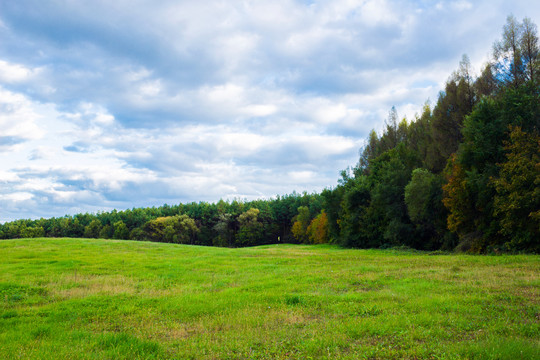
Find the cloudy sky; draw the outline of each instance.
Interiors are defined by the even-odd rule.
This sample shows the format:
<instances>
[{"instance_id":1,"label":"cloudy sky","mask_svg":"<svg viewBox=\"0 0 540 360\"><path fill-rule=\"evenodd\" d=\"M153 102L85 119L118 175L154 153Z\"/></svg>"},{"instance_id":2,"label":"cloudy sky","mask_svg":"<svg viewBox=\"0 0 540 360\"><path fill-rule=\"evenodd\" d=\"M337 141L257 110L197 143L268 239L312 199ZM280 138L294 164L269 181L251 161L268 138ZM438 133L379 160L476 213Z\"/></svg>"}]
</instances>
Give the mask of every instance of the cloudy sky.
<instances>
[{"instance_id":1,"label":"cloudy sky","mask_svg":"<svg viewBox=\"0 0 540 360\"><path fill-rule=\"evenodd\" d=\"M342 0L322 1L294 0L116 1L34 0L1 0L0 5L0 222L22 218L34 218L185 202L240 198L251 199L303 191L314 192L336 184L340 170L356 163L360 147L371 128L380 130L391 107L395 104L399 115L412 119L428 98L435 102L439 91L466 52L477 72L488 58L493 41L498 40L507 16L512 13L520 20L526 15L539 25L540 5L529 0L430 1L426 0Z\"/></svg>"}]
</instances>

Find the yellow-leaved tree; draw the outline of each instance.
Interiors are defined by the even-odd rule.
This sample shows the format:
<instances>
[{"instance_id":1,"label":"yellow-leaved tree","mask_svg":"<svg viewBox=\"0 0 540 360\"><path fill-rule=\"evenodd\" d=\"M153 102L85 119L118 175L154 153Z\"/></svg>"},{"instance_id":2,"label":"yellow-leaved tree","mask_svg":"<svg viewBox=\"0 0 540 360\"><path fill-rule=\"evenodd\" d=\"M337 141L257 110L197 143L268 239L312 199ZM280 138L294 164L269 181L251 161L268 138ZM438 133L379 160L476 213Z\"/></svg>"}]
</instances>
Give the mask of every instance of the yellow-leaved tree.
<instances>
[{"instance_id":1,"label":"yellow-leaved tree","mask_svg":"<svg viewBox=\"0 0 540 360\"><path fill-rule=\"evenodd\" d=\"M326 213L323 209L320 214L315 218L311 222L307 229L308 236L311 244L319 244L328 243L328 218Z\"/></svg>"}]
</instances>

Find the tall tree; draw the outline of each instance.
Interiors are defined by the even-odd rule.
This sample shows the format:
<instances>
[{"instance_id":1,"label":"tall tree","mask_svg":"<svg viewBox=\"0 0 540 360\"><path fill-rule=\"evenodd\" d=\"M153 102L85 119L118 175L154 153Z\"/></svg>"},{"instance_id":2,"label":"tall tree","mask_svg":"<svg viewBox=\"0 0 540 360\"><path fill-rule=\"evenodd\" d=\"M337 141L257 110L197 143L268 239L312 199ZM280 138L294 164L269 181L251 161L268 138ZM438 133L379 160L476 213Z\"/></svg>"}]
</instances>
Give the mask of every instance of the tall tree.
<instances>
[{"instance_id":1,"label":"tall tree","mask_svg":"<svg viewBox=\"0 0 540 360\"><path fill-rule=\"evenodd\" d=\"M212 227L217 233L213 240L213 245L218 246L222 246L229 247L233 246L234 242L234 218L232 214L228 213L220 213L217 223Z\"/></svg>"},{"instance_id":2,"label":"tall tree","mask_svg":"<svg viewBox=\"0 0 540 360\"><path fill-rule=\"evenodd\" d=\"M525 79L525 69L523 61L523 56L521 44L523 28L513 15L507 16L507 21L503 28L502 39L494 43L493 48L494 67L498 72L501 81L516 87L523 83Z\"/></svg>"},{"instance_id":3,"label":"tall tree","mask_svg":"<svg viewBox=\"0 0 540 360\"><path fill-rule=\"evenodd\" d=\"M522 51L523 60L525 67L526 76L532 83L536 83L538 80L538 73L540 66L540 57L538 33L536 24L533 23L530 18L525 17L523 21L522 26L522 30L520 44Z\"/></svg>"},{"instance_id":4,"label":"tall tree","mask_svg":"<svg viewBox=\"0 0 540 360\"><path fill-rule=\"evenodd\" d=\"M236 235L236 241L238 245L243 246L249 246L256 245L262 242L263 234L263 224L259 220L260 210L255 208L251 208L238 216L238 220L240 227L238 232Z\"/></svg>"},{"instance_id":5,"label":"tall tree","mask_svg":"<svg viewBox=\"0 0 540 360\"><path fill-rule=\"evenodd\" d=\"M474 90L468 57L465 54L460 64L460 70L454 73L447 82L445 87L445 91L440 93L437 103L433 111L432 128L432 137L437 149L437 155L433 157L431 162L433 170L438 173L442 171L449 156L457 151L459 144L462 140L462 128L465 117L471 113L476 102L476 96Z\"/></svg>"},{"instance_id":6,"label":"tall tree","mask_svg":"<svg viewBox=\"0 0 540 360\"><path fill-rule=\"evenodd\" d=\"M421 240L420 247L431 250L438 249L443 245L443 241L446 231L446 222L447 212L442 202L442 189L443 181L441 176L438 176L425 169L418 168L413 171L411 180L405 188L405 201L410 219L416 225L417 231L417 235ZM454 244L445 244L447 249L452 248Z\"/></svg>"},{"instance_id":7,"label":"tall tree","mask_svg":"<svg viewBox=\"0 0 540 360\"><path fill-rule=\"evenodd\" d=\"M537 132L529 133L523 132L519 126L511 127L510 140L505 142L506 161L500 164L499 177L492 179L496 189L496 194L494 202L495 214L500 220L501 233L511 239L506 246L515 250L531 250L540 253L540 194L540 137Z\"/></svg>"},{"instance_id":8,"label":"tall tree","mask_svg":"<svg viewBox=\"0 0 540 360\"><path fill-rule=\"evenodd\" d=\"M291 231L296 240L301 243L309 243L308 231L308 227L311 221L311 218L308 206L299 206L298 209L298 213L293 220L294 221L292 227Z\"/></svg>"},{"instance_id":9,"label":"tall tree","mask_svg":"<svg viewBox=\"0 0 540 360\"><path fill-rule=\"evenodd\" d=\"M91 238L98 238L100 233L101 227L102 227L101 222L97 219L93 219L85 228L84 233L84 237Z\"/></svg>"},{"instance_id":10,"label":"tall tree","mask_svg":"<svg viewBox=\"0 0 540 360\"><path fill-rule=\"evenodd\" d=\"M312 220L307 230L310 243L317 244L328 243L328 218L324 210Z\"/></svg>"},{"instance_id":11,"label":"tall tree","mask_svg":"<svg viewBox=\"0 0 540 360\"><path fill-rule=\"evenodd\" d=\"M389 150L395 148L402 139L401 138L399 130L399 121L397 111L394 105L389 112L388 117L385 121L385 131L384 136L380 138L381 146L381 150L384 151Z\"/></svg>"},{"instance_id":12,"label":"tall tree","mask_svg":"<svg viewBox=\"0 0 540 360\"><path fill-rule=\"evenodd\" d=\"M357 167L360 173L367 175L368 174L370 161L379 155L380 149L380 142L377 134L375 130L372 130L369 135L368 139L365 146L363 148L360 153L360 157L359 162Z\"/></svg>"},{"instance_id":13,"label":"tall tree","mask_svg":"<svg viewBox=\"0 0 540 360\"><path fill-rule=\"evenodd\" d=\"M114 230L113 237L115 239L129 239L129 230L125 224L122 220L118 220L120 221L115 222L113 226Z\"/></svg>"},{"instance_id":14,"label":"tall tree","mask_svg":"<svg viewBox=\"0 0 540 360\"><path fill-rule=\"evenodd\" d=\"M494 68L493 64L487 63L484 67L479 77L475 80L474 86L476 93L479 98L491 96L495 94L499 85L495 76L494 75Z\"/></svg>"},{"instance_id":15,"label":"tall tree","mask_svg":"<svg viewBox=\"0 0 540 360\"><path fill-rule=\"evenodd\" d=\"M495 215L494 199L496 195L495 185L491 179L499 176L500 167L496 164L502 163L506 160L504 142L509 140L509 126L519 126L527 132L538 132L538 127L540 123L540 93L538 86L534 86L530 82L515 88L511 85L497 96L483 100L476 107L473 113L466 118L463 130L464 140L454 161L449 177L449 181L445 189L445 203L450 213L448 220L450 230L455 231L459 234L462 243L476 251L484 251L488 246L499 247L507 241L500 230L500 224Z\"/></svg>"}]
</instances>

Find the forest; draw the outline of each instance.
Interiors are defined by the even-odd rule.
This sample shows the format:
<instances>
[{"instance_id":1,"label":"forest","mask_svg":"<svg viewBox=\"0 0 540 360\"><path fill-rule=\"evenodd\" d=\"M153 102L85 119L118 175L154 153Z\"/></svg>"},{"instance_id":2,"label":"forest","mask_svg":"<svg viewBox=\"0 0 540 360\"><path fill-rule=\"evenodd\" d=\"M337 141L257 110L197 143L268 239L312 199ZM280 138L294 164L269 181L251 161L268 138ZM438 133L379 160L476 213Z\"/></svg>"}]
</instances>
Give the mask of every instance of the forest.
<instances>
[{"instance_id":1,"label":"forest","mask_svg":"<svg viewBox=\"0 0 540 360\"><path fill-rule=\"evenodd\" d=\"M338 184L319 193L294 193L269 199L250 201L237 200L212 203L202 202L105 212L80 214L48 219L11 221L0 225L0 239L43 237L71 237L124 239L215 246L238 247L285 242L310 244L331 243L346 247L363 248L407 247L420 250L436 250L478 253L523 252L540 253L540 58L537 26L528 17L520 21L509 15L500 39L493 44L492 59L475 75L465 54L456 71L450 75L434 104L426 102L421 113L411 120L399 118L396 108L391 108L382 133L372 131L361 150L358 164L342 171Z\"/></svg>"}]
</instances>

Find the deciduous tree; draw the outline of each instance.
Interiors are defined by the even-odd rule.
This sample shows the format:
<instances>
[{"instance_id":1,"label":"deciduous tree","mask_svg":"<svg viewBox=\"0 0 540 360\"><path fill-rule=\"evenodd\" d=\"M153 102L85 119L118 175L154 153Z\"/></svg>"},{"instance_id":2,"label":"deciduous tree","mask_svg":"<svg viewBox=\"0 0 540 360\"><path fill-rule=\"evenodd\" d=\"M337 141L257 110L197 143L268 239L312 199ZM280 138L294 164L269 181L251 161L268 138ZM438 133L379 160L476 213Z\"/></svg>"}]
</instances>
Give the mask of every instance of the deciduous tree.
<instances>
[{"instance_id":1,"label":"deciduous tree","mask_svg":"<svg viewBox=\"0 0 540 360\"><path fill-rule=\"evenodd\" d=\"M515 250L531 250L540 253L540 136L536 133L524 133L519 126L511 127L510 140L505 142L506 156L507 160L499 165L500 169L499 177L492 179L497 192L494 203L495 214L500 220L501 233L511 239L507 246Z\"/></svg>"}]
</instances>

